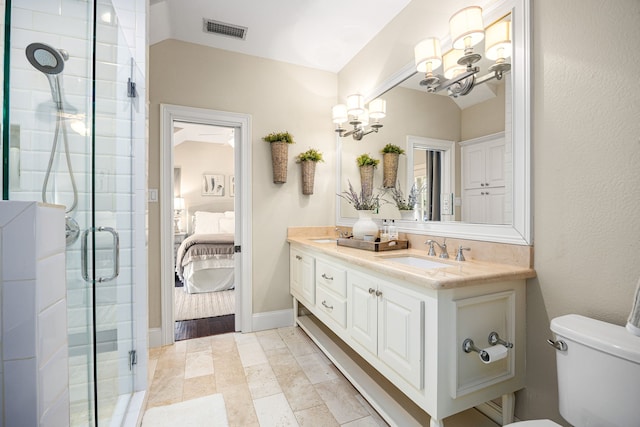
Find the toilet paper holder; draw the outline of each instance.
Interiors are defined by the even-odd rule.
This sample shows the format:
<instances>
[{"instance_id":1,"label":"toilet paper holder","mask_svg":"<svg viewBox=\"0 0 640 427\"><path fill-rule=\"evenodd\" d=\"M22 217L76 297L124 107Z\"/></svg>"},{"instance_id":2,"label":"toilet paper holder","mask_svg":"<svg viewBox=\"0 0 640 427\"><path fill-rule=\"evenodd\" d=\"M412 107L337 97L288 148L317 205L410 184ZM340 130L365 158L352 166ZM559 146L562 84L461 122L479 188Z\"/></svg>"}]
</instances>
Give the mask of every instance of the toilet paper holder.
<instances>
[{"instance_id":1,"label":"toilet paper holder","mask_svg":"<svg viewBox=\"0 0 640 427\"><path fill-rule=\"evenodd\" d=\"M483 349L477 347L474 342L471 338L468 338L463 341L462 348L465 353L476 352L478 353L481 359L485 362L489 361L490 357L488 353ZM513 348L513 343L505 341L500 338L498 333L494 331L489 334L488 339L489 345L494 346L500 344L508 349Z\"/></svg>"}]
</instances>

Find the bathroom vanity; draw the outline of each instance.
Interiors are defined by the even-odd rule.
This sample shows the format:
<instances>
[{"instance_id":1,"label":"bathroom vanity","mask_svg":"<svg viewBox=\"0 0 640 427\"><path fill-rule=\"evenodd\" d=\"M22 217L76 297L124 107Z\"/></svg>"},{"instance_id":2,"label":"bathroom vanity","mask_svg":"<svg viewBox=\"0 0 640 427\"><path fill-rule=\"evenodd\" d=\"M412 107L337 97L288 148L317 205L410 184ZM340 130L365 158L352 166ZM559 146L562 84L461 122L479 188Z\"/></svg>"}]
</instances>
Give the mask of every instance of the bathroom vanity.
<instances>
[{"instance_id":1,"label":"bathroom vanity","mask_svg":"<svg viewBox=\"0 0 640 427\"><path fill-rule=\"evenodd\" d=\"M513 419L513 393L525 385L525 280L536 275L530 268L470 260L466 261L428 257L425 250L408 249L382 253L365 251L336 245L334 240L290 236L290 289L294 303L295 323L303 329L390 425L404 426L417 425L443 426L443 418L498 398L503 397L503 422ZM501 344L488 342L490 333L497 333ZM479 355L484 350L483 357L491 359L486 364ZM466 340L468 352L463 349Z\"/></svg>"}]
</instances>

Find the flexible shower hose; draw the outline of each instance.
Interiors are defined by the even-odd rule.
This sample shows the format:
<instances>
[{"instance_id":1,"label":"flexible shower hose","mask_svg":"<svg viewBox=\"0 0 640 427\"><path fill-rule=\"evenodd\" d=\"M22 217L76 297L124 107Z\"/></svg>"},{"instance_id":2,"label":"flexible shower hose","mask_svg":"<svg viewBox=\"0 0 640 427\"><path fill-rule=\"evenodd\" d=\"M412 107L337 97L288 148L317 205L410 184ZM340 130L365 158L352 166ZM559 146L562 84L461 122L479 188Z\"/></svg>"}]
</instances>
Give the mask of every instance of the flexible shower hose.
<instances>
[{"instance_id":1,"label":"flexible shower hose","mask_svg":"<svg viewBox=\"0 0 640 427\"><path fill-rule=\"evenodd\" d=\"M60 132L62 131L66 161L73 192L73 202L70 208L66 209L65 213L70 213L77 207L78 199L78 192L72 168L70 155L66 125L62 122L64 113L64 109L61 101L57 106L56 127L52 147L47 169L43 183L42 190L42 199L44 203L47 203L47 188L49 179L52 169L55 156L57 149L58 140Z\"/></svg>"}]
</instances>

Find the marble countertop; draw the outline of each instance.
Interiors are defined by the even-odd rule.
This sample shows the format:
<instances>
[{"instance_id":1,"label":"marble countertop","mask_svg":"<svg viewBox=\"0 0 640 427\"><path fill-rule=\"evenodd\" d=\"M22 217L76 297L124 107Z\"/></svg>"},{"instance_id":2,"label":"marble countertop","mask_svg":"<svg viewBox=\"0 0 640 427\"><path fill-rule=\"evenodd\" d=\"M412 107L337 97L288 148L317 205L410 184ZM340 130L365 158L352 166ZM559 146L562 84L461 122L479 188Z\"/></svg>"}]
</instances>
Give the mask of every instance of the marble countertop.
<instances>
[{"instance_id":1,"label":"marble countertop","mask_svg":"<svg viewBox=\"0 0 640 427\"><path fill-rule=\"evenodd\" d=\"M426 286L436 289L446 289L477 284L509 280L518 280L536 277L535 269L529 268L469 259L465 261L457 261L453 258L444 259L427 255L427 250L409 249L376 252L342 246L338 246L334 237L305 235L307 236L290 236L286 239L291 245L309 249L370 270L422 286ZM426 269L402 264L393 261L389 258L408 255L415 256L431 261L449 265L449 267ZM326 239L329 242L317 242L313 240Z\"/></svg>"}]
</instances>

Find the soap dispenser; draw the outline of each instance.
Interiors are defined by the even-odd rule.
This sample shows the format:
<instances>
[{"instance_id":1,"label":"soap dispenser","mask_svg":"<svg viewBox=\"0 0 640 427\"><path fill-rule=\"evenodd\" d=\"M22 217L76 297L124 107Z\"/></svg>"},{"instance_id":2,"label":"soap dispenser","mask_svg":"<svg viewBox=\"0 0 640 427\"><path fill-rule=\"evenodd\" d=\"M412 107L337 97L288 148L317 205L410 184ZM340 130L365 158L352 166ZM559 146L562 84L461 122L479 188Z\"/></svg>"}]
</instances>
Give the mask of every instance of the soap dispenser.
<instances>
[{"instance_id":1,"label":"soap dispenser","mask_svg":"<svg viewBox=\"0 0 640 427\"><path fill-rule=\"evenodd\" d=\"M389 240L397 240L398 238L398 233L397 228L395 224L395 220L391 220L391 223L388 227L388 236Z\"/></svg>"},{"instance_id":2,"label":"soap dispenser","mask_svg":"<svg viewBox=\"0 0 640 427\"><path fill-rule=\"evenodd\" d=\"M386 219L383 219L382 224L382 228L380 232L380 241L383 242L389 241L389 227L388 223Z\"/></svg>"}]
</instances>

